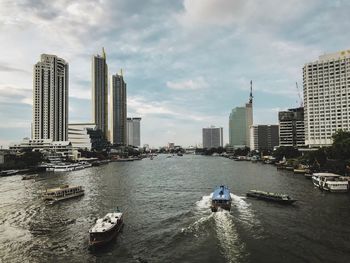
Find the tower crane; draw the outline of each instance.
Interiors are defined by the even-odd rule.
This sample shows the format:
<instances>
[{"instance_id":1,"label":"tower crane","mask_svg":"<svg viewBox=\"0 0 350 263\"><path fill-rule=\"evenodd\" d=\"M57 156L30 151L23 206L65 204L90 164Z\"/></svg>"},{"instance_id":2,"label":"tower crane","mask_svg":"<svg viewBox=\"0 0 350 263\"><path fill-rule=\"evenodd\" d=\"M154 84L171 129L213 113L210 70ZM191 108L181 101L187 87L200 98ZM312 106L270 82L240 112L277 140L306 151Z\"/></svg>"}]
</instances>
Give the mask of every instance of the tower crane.
<instances>
[{"instance_id":1,"label":"tower crane","mask_svg":"<svg viewBox=\"0 0 350 263\"><path fill-rule=\"evenodd\" d=\"M301 96L300 90L299 89L297 81L296 83L296 87L299 99L300 105L300 107L303 107L303 100Z\"/></svg>"}]
</instances>

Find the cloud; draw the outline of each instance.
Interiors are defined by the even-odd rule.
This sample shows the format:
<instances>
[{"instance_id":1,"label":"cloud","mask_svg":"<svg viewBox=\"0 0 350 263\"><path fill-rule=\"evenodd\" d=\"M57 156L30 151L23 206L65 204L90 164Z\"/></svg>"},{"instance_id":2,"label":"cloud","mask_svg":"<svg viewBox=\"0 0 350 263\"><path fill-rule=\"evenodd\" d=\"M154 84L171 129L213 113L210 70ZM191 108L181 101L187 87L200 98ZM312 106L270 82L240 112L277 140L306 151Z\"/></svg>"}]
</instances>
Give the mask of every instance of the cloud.
<instances>
[{"instance_id":1,"label":"cloud","mask_svg":"<svg viewBox=\"0 0 350 263\"><path fill-rule=\"evenodd\" d=\"M198 78L180 81L175 82L169 81L166 82L166 86L171 89L178 90L196 90L208 88L209 85L208 84L204 79L203 77L198 77Z\"/></svg>"}]
</instances>

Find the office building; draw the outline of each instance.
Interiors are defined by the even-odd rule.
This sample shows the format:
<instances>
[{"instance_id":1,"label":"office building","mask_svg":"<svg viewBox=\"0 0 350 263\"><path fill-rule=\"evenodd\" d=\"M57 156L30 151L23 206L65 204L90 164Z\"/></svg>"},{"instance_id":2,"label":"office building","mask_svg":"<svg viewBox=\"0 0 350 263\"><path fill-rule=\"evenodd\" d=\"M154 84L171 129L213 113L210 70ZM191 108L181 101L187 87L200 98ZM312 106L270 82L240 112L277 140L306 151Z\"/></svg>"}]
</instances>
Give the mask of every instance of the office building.
<instances>
[{"instance_id":1,"label":"office building","mask_svg":"<svg viewBox=\"0 0 350 263\"><path fill-rule=\"evenodd\" d=\"M69 71L67 62L61 58L54 55L42 54L39 62L35 64L34 69L33 92L33 112L32 135L32 139L46 139L54 141L67 141L68 135L68 73Z\"/></svg>"},{"instance_id":2,"label":"office building","mask_svg":"<svg viewBox=\"0 0 350 263\"><path fill-rule=\"evenodd\" d=\"M111 116L110 139L112 144L121 145L127 145L127 103L126 84L123 77L122 70L120 75L116 74L111 76L111 92L110 96L111 104L110 102L111 111L110 109Z\"/></svg>"},{"instance_id":3,"label":"office building","mask_svg":"<svg viewBox=\"0 0 350 263\"><path fill-rule=\"evenodd\" d=\"M102 132L107 139L108 135L108 69L106 61L106 55L104 49L102 49L102 55L96 55L92 57L92 95L93 117L93 121Z\"/></svg>"},{"instance_id":4,"label":"office building","mask_svg":"<svg viewBox=\"0 0 350 263\"><path fill-rule=\"evenodd\" d=\"M221 127L210 126L212 127L202 129L202 136L203 148L208 148L206 149L214 148L223 147L223 128Z\"/></svg>"},{"instance_id":5,"label":"office building","mask_svg":"<svg viewBox=\"0 0 350 263\"><path fill-rule=\"evenodd\" d=\"M250 150L256 150L260 151L265 150L271 151L275 148L274 147L279 145L279 125L252 125L250 128Z\"/></svg>"},{"instance_id":6,"label":"office building","mask_svg":"<svg viewBox=\"0 0 350 263\"><path fill-rule=\"evenodd\" d=\"M305 129L305 144L311 147L326 146L332 144L332 136L336 131L341 129L348 132L350 128L350 50L323 55L316 61L305 64L303 68L304 107Z\"/></svg>"},{"instance_id":7,"label":"office building","mask_svg":"<svg viewBox=\"0 0 350 263\"><path fill-rule=\"evenodd\" d=\"M140 135L140 126L141 118L127 118L127 144L132 146L139 147L141 146Z\"/></svg>"},{"instance_id":8,"label":"office building","mask_svg":"<svg viewBox=\"0 0 350 263\"><path fill-rule=\"evenodd\" d=\"M302 107L290 109L286 111L281 111L278 113L279 123L279 146L286 146L301 147L305 145L305 140L304 117L304 108Z\"/></svg>"},{"instance_id":9,"label":"office building","mask_svg":"<svg viewBox=\"0 0 350 263\"><path fill-rule=\"evenodd\" d=\"M249 127L253 124L253 104L252 85L251 81L249 102L243 107L237 107L233 109L230 115L229 120L229 145L235 148L250 147L250 131Z\"/></svg>"}]
</instances>

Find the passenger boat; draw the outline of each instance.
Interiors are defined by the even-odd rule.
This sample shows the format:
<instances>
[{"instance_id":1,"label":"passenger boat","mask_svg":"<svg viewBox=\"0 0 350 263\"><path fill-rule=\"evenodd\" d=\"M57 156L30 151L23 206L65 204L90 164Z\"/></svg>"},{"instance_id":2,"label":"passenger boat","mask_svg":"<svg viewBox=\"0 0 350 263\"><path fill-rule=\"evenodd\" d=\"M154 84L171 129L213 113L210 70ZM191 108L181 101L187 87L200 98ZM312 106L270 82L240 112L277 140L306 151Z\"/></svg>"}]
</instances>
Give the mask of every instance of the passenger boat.
<instances>
[{"instance_id":1,"label":"passenger boat","mask_svg":"<svg viewBox=\"0 0 350 263\"><path fill-rule=\"evenodd\" d=\"M82 186L74 186L64 185L56 188L48 189L43 193L43 199L46 200L54 202L68 199L84 195L84 190Z\"/></svg>"},{"instance_id":2,"label":"passenger boat","mask_svg":"<svg viewBox=\"0 0 350 263\"><path fill-rule=\"evenodd\" d=\"M117 209L117 211L116 212L108 213L102 218L98 219L95 224L89 231L89 245L94 247L101 246L111 241L120 231L123 225L123 213L121 212Z\"/></svg>"},{"instance_id":3,"label":"passenger boat","mask_svg":"<svg viewBox=\"0 0 350 263\"><path fill-rule=\"evenodd\" d=\"M22 178L22 180L27 180L34 179L39 176L37 175L39 174L32 174L30 175L24 175Z\"/></svg>"},{"instance_id":4,"label":"passenger boat","mask_svg":"<svg viewBox=\"0 0 350 263\"><path fill-rule=\"evenodd\" d=\"M0 172L0 176L9 176L17 174L19 171L20 170L5 170Z\"/></svg>"},{"instance_id":5,"label":"passenger boat","mask_svg":"<svg viewBox=\"0 0 350 263\"><path fill-rule=\"evenodd\" d=\"M212 195L211 204L211 208L212 212L217 212L218 208L219 208L230 211L231 207L231 203L232 199L231 197L229 188L223 185L220 185L222 186L216 188L213 193Z\"/></svg>"},{"instance_id":6,"label":"passenger boat","mask_svg":"<svg viewBox=\"0 0 350 263\"><path fill-rule=\"evenodd\" d=\"M315 186L322 190L324 190L332 192L345 192L349 191L349 184L348 180L343 178L339 175L332 173L314 173L312 177L312 181L314 185Z\"/></svg>"},{"instance_id":7,"label":"passenger boat","mask_svg":"<svg viewBox=\"0 0 350 263\"><path fill-rule=\"evenodd\" d=\"M250 190L246 195L248 196L246 197L251 197L263 200L272 201L281 203L286 204L291 204L295 202L296 200L292 198L285 194L275 193L268 192L257 190Z\"/></svg>"}]
</instances>

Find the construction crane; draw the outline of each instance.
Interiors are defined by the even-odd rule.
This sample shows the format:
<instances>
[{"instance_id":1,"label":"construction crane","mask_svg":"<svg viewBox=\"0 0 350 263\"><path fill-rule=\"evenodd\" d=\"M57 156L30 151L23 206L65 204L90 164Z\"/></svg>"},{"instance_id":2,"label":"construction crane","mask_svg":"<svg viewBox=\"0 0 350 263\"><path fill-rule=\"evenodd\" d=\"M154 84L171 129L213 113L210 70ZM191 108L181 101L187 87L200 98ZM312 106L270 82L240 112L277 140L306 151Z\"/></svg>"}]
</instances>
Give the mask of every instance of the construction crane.
<instances>
[{"instance_id":1,"label":"construction crane","mask_svg":"<svg viewBox=\"0 0 350 263\"><path fill-rule=\"evenodd\" d=\"M303 100L301 96L300 90L299 89L297 81L296 83L296 87L299 99L300 107L303 107Z\"/></svg>"}]
</instances>

